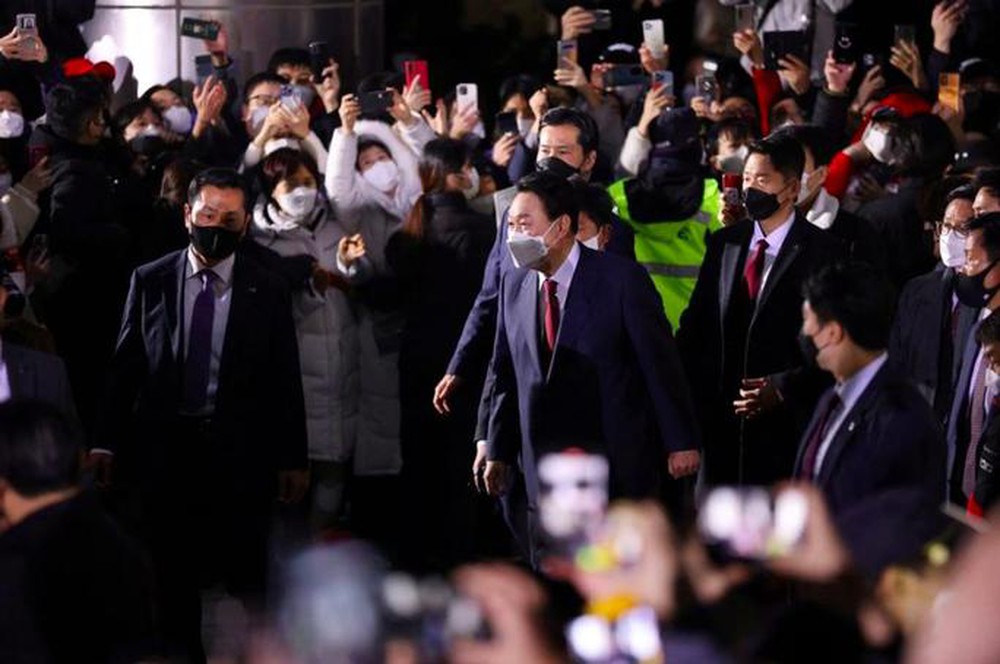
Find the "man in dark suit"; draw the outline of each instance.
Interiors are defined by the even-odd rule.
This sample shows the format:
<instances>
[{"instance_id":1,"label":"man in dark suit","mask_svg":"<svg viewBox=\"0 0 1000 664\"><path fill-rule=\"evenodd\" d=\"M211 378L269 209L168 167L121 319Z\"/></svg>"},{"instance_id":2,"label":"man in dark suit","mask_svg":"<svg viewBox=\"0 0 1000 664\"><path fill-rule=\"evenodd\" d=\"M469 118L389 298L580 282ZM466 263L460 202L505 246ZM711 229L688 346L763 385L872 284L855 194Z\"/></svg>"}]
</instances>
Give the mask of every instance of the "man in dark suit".
<instances>
[{"instance_id":1,"label":"man in dark suit","mask_svg":"<svg viewBox=\"0 0 1000 664\"><path fill-rule=\"evenodd\" d=\"M892 323L895 295L885 276L865 264L855 262L835 264L816 273L804 285L802 337L803 353L837 381L820 399L811 422L802 439L795 465L796 477L818 483L834 517L886 491L899 488L919 488L916 499L929 510L936 510L942 499L945 451L942 433L929 404L907 380L888 365L887 346Z\"/></svg>"},{"instance_id":2,"label":"man in dark suit","mask_svg":"<svg viewBox=\"0 0 1000 664\"><path fill-rule=\"evenodd\" d=\"M1000 307L1000 212L991 212L976 217L969 221L965 247L966 262L955 282L955 293L962 303L974 309L981 307L978 319L962 348L962 363L955 385L947 428L948 457L947 461L948 483L948 500L964 508L975 491L977 458L976 451L982 437L992 401L987 383L989 362L977 333L986 317Z\"/></svg>"},{"instance_id":3,"label":"man in dark suit","mask_svg":"<svg viewBox=\"0 0 1000 664\"><path fill-rule=\"evenodd\" d=\"M744 171L744 196L749 218L712 234L691 302L680 321L678 343L693 390L705 441L705 480L711 484L741 483L768 484L790 476L800 434L827 379L817 370L804 368L797 340L801 321L801 284L812 271L844 254L840 241L812 225L794 210L805 160L801 146L790 136L774 136L752 144Z\"/></svg>"},{"instance_id":4,"label":"man in dark suit","mask_svg":"<svg viewBox=\"0 0 1000 664\"><path fill-rule=\"evenodd\" d=\"M939 422L944 423L950 410L954 385L961 365L962 351L979 312L960 303L954 291L956 271L965 264L964 246L968 223L973 217L972 203L976 191L971 187L962 186L949 193L943 219L937 228L940 261L933 271L911 280L902 292L890 339L889 350L890 361L898 369L910 377L934 409Z\"/></svg>"},{"instance_id":5,"label":"man in dark suit","mask_svg":"<svg viewBox=\"0 0 1000 664\"><path fill-rule=\"evenodd\" d=\"M0 660L6 663L33 662L115 662L138 661L153 651L153 608L149 570L141 550L108 518L94 494L79 491L82 437L70 418L51 404L21 400L0 406L0 611Z\"/></svg>"},{"instance_id":6,"label":"man in dark suit","mask_svg":"<svg viewBox=\"0 0 1000 664\"><path fill-rule=\"evenodd\" d=\"M304 407L296 338L288 290L281 280L235 249L248 227L241 176L229 169L209 169L197 175L190 186L185 213L192 246L135 270L110 375L111 384L101 441L140 488L143 522L158 576L158 602L168 653L201 660L199 589L221 581L230 593L252 601L260 598L265 587L268 517L276 494L285 502L299 501L308 485ZM107 483L111 456L95 450L91 455L99 466L99 477Z\"/></svg>"},{"instance_id":7,"label":"man in dark suit","mask_svg":"<svg viewBox=\"0 0 1000 664\"><path fill-rule=\"evenodd\" d=\"M536 174L521 180L508 217L508 248L516 268L501 276L496 342L492 361L495 378L485 482L492 495L504 493L512 464L519 463L527 494L529 522L538 498L537 460L546 453L577 446L608 457L610 464L610 492L612 496L651 496L657 494L665 470L676 478L695 473L700 462L699 441L682 367L659 299L645 272L634 262L587 249L576 242L576 208L571 185L549 174Z\"/></svg>"}]
</instances>

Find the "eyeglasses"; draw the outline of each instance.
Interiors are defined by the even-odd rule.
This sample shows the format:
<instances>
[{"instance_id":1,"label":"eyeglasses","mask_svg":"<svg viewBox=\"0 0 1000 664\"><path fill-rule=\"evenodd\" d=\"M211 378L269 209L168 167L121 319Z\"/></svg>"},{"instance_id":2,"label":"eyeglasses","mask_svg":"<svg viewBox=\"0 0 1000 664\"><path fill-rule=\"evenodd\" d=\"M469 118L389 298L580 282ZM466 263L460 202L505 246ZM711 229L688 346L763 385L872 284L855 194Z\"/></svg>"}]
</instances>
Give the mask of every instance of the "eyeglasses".
<instances>
[{"instance_id":1,"label":"eyeglasses","mask_svg":"<svg viewBox=\"0 0 1000 664\"><path fill-rule=\"evenodd\" d=\"M260 103L260 105L267 106L271 106L279 101L279 97L271 95L259 94L261 95L254 95L248 98L248 102L252 102L256 101Z\"/></svg>"},{"instance_id":2,"label":"eyeglasses","mask_svg":"<svg viewBox=\"0 0 1000 664\"><path fill-rule=\"evenodd\" d=\"M963 239L969 236L969 230L964 227L959 227L942 221L937 223L937 226L940 233L954 234Z\"/></svg>"}]
</instances>

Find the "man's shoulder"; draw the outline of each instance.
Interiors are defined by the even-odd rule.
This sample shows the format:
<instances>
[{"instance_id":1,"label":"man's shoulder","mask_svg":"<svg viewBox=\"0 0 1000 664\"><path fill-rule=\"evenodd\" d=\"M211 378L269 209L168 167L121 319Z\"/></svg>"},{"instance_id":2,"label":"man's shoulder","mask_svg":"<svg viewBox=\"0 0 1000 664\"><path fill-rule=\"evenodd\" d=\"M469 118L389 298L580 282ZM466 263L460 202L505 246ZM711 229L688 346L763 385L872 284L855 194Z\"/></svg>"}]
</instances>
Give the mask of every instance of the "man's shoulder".
<instances>
[{"instance_id":1,"label":"man's shoulder","mask_svg":"<svg viewBox=\"0 0 1000 664\"><path fill-rule=\"evenodd\" d=\"M155 260L140 266L135 271L137 276L143 279L153 276L167 274L165 273L175 272L182 256L187 250L187 248L171 252Z\"/></svg>"},{"instance_id":2,"label":"man's shoulder","mask_svg":"<svg viewBox=\"0 0 1000 664\"><path fill-rule=\"evenodd\" d=\"M10 344L5 342L2 349L4 360L13 364L31 364L39 367L43 369L54 369L63 367L63 361L59 356L54 354L36 350L16 344Z\"/></svg>"}]
</instances>

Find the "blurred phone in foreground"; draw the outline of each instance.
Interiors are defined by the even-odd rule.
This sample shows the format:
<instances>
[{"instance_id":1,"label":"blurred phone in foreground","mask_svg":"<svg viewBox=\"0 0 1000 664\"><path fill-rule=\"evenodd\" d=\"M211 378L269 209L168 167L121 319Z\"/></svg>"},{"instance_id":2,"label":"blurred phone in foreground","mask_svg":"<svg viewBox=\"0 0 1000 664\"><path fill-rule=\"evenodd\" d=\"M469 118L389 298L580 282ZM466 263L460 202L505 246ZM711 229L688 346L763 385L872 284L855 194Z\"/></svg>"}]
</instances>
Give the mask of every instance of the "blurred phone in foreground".
<instances>
[{"instance_id":1,"label":"blurred phone in foreground","mask_svg":"<svg viewBox=\"0 0 1000 664\"><path fill-rule=\"evenodd\" d=\"M582 451L569 450L564 452L544 456L539 463L538 472L540 482L539 515L544 537L544 548L547 554L563 558L573 558L579 550L594 541L603 526L608 504L608 487L609 469L607 459L600 455L588 454Z\"/></svg>"},{"instance_id":2,"label":"blurred phone in foreground","mask_svg":"<svg viewBox=\"0 0 1000 664\"><path fill-rule=\"evenodd\" d=\"M796 547L803 537L808 517L808 498L799 491L790 488L775 495L769 490L761 487L719 487L710 491L701 507L698 520L699 531L710 552L718 559L759 561L786 555Z\"/></svg>"}]
</instances>

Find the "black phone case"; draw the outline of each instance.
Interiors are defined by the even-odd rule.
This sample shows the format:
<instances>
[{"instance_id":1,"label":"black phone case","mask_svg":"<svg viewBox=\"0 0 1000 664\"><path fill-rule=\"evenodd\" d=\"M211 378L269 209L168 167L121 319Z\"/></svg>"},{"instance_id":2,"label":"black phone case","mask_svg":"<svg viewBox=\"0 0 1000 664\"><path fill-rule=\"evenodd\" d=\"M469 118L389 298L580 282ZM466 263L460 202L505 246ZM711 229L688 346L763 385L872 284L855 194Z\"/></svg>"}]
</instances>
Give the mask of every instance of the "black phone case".
<instances>
[{"instance_id":1,"label":"black phone case","mask_svg":"<svg viewBox=\"0 0 1000 664\"><path fill-rule=\"evenodd\" d=\"M801 59L808 64L810 60L809 55L809 44L805 32L799 31L772 31L763 34L763 46L765 62L765 69L776 71L780 69L778 61L788 55L793 55Z\"/></svg>"},{"instance_id":2,"label":"black phone case","mask_svg":"<svg viewBox=\"0 0 1000 664\"><path fill-rule=\"evenodd\" d=\"M519 132L517 121L517 114L514 112L509 112L505 113L500 113L496 115L496 123L497 129L500 134L514 133L515 134Z\"/></svg>"},{"instance_id":3,"label":"black phone case","mask_svg":"<svg viewBox=\"0 0 1000 664\"><path fill-rule=\"evenodd\" d=\"M374 115L383 113L389 109L392 103L392 94L386 91L366 92L360 99L362 114L369 115Z\"/></svg>"}]
</instances>

